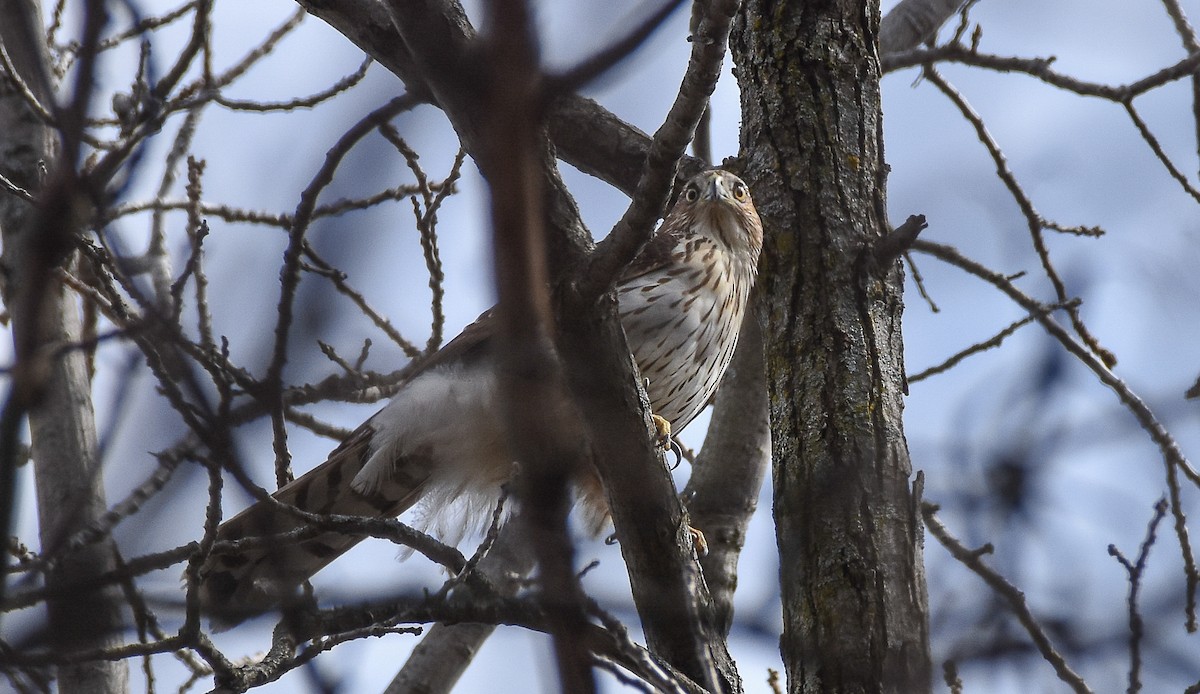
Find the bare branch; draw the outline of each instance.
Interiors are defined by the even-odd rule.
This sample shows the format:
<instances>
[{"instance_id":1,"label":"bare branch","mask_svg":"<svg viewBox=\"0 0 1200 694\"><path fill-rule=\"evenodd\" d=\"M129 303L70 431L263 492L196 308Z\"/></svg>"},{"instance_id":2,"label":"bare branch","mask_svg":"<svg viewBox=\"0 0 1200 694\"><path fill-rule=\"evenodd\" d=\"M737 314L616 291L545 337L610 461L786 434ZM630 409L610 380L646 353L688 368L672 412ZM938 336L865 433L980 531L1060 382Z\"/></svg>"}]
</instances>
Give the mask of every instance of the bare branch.
<instances>
[{"instance_id":1,"label":"bare branch","mask_svg":"<svg viewBox=\"0 0 1200 694\"><path fill-rule=\"evenodd\" d=\"M386 689L384 694L406 694L419 690L427 694L448 694L479 648L496 627L490 624L451 624L439 623L431 626L422 640ZM499 595L507 597L513 596L522 584L522 578L533 568L530 548L514 525L506 525L500 529L498 538L488 553L479 563L479 572L496 587Z\"/></svg>"},{"instance_id":2,"label":"bare branch","mask_svg":"<svg viewBox=\"0 0 1200 694\"><path fill-rule=\"evenodd\" d=\"M1070 668L1061 654L1056 650L1043 629L1028 607L1023 593L982 561L981 556L992 551L990 545L975 551L967 549L952 536L941 523L936 514L938 506L923 502L921 510L927 529L956 559L984 580L990 588L1007 602L1045 660L1051 664L1059 678L1070 686L1077 693L1084 694L1092 691L1079 675Z\"/></svg>"},{"instance_id":3,"label":"bare branch","mask_svg":"<svg viewBox=\"0 0 1200 694\"><path fill-rule=\"evenodd\" d=\"M303 193L294 215L280 273L281 285L272 357L261 385L261 396L269 405L273 422L277 483L281 486L291 480L290 455L287 450L284 424L282 394L282 370L286 361L295 297L299 282L300 258L305 246L305 237L319 193L330 183L341 160L358 141L387 120L415 105L416 101L409 96L395 98L362 119L344 134L326 155L325 161Z\"/></svg>"},{"instance_id":4,"label":"bare branch","mask_svg":"<svg viewBox=\"0 0 1200 694\"><path fill-rule=\"evenodd\" d=\"M1200 587L1200 575L1190 542L1177 474L1181 472L1195 485L1200 486L1200 476L1184 455L1175 439L1139 396L1088 349L1077 341L1045 312L1044 306L1018 290L1007 278L963 256L951 247L918 240L913 249L927 253L983 279L999 289L1037 318L1038 322L1074 356L1095 374L1099 380L1113 390L1158 447L1163 457L1167 475L1168 491L1187 582L1186 593L1186 625L1189 631L1197 630L1197 591Z\"/></svg>"},{"instance_id":5,"label":"bare branch","mask_svg":"<svg viewBox=\"0 0 1200 694\"><path fill-rule=\"evenodd\" d=\"M924 75L935 85L958 107L963 116L972 124L980 141L985 145L997 168L997 173L1020 208L1025 218L1034 248L1042 264L1044 272L1057 293L1057 300L1066 310L1072 326L1085 345L1103 361L1109 369L1116 365L1116 355L1103 347L1082 321L1077 308L1072 308L1064 283L1050 258L1042 232L1046 228L1058 229L1056 225L1048 224L1036 209L1007 165L1003 152L987 130L981 118L970 106L958 91L951 86L932 66L927 66Z\"/></svg>"},{"instance_id":6,"label":"bare branch","mask_svg":"<svg viewBox=\"0 0 1200 694\"><path fill-rule=\"evenodd\" d=\"M1195 31L1189 22L1178 0L1163 0L1163 4L1174 24L1184 47L1189 54L1200 53L1200 39L1198 39ZM1195 136L1197 140L1198 153L1200 153L1200 74L1192 74L1193 119L1195 124Z\"/></svg>"},{"instance_id":7,"label":"bare branch","mask_svg":"<svg viewBox=\"0 0 1200 694\"><path fill-rule=\"evenodd\" d=\"M946 372L968 357L1000 346L1006 338L1012 335L1020 328L1036 320L1040 316L1061 308L1062 307L1056 304L1045 306L1040 313L1027 316L1014 322L989 339L979 342L961 350L941 363L927 368L913 375L907 376L907 381L911 384L937 374ZM1078 299L1073 301L1078 304Z\"/></svg>"},{"instance_id":8,"label":"bare branch","mask_svg":"<svg viewBox=\"0 0 1200 694\"><path fill-rule=\"evenodd\" d=\"M1185 192L1198 202L1200 202L1200 192L1174 164L1164 150L1158 140L1138 113L1131 100L1122 102L1131 120L1144 140L1169 173L1181 186Z\"/></svg>"},{"instance_id":9,"label":"bare branch","mask_svg":"<svg viewBox=\"0 0 1200 694\"><path fill-rule=\"evenodd\" d=\"M946 62L959 63L1004 72L1019 72L1035 77L1052 86L1083 96L1093 96L1120 103L1137 97L1159 87L1195 74L1200 65L1200 53L1192 54L1176 63L1129 84L1118 86L1084 81L1049 69L1055 58L1033 58L1007 57L981 53L969 47L953 43L928 49L916 49L882 57L881 64L885 72L922 65Z\"/></svg>"},{"instance_id":10,"label":"bare branch","mask_svg":"<svg viewBox=\"0 0 1200 694\"><path fill-rule=\"evenodd\" d=\"M1131 563L1112 543L1108 547L1108 552L1126 569L1130 586L1128 600L1128 614L1130 634L1129 639L1130 663L1128 693L1133 694L1141 689L1140 675L1142 663L1141 654L1141 641L1144 634L1142 618L1138 610L1137 599L1149 552L1155 542L1157 527L1165 515L1168 508L1167 499L1161 499L1155 504L1154 514L1148 525L1146 537L1140 547L1139 553L1135 561Z\"/></svg>"},{"instance_id":11,"label":"bare branch","mask_svg":"<svg viewBox=\"0 0 1200 694\"><path fill-rule=\"evenodd\" d=\"M291 111L301 108L311 108L333 98L355 86L363 80L373 60L367 57L355 72L343 78L324 90L306 97L301 97L282 102L262 102L230 99L220 95L214 96L214 102L233 110L261 112L278 111Z\"/></svg>"}]
</instances>

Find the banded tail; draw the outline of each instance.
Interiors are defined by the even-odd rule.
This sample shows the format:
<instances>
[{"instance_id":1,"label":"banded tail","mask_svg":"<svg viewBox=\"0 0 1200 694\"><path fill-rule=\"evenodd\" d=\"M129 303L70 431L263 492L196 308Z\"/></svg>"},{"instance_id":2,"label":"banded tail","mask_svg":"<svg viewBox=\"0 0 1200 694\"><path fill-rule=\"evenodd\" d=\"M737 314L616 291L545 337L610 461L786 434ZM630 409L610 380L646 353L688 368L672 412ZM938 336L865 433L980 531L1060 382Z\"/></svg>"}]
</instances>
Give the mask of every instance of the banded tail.
<instances>
[{"instance_id":1,"label":"banded tail","mask_svg":"<svg viewBox=\"0 0 1200 694\"><path fill-rule=\"evenodd\" d=\"M213 553L207 559L201 571L200 599L203 610L220 617L240 618L270 609L303 582L364 538L360 535L330 531L305 539L281 539L254 547ZM430 472L427 461L414 460L393 470L392 477L372 491L359 493L363 483L354 481L372 456L371 442L375 432L369 420L335 450L324 463L280 489L272 496L279 501L311 513L349 515L369 517L394 517L411 507L419 498ZM307 526L303 519L260 501L221 525L217 534L217 542L224 542L279 535Z\"/></svg>"}]
</instances>

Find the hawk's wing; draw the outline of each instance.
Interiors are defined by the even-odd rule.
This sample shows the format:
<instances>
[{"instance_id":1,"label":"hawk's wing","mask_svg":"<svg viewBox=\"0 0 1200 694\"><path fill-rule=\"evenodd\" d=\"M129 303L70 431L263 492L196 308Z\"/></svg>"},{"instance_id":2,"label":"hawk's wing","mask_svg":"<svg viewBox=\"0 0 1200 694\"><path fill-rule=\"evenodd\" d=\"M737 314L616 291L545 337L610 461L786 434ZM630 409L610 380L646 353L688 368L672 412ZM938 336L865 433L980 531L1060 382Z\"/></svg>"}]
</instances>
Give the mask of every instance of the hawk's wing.
<instances>
[{"instance_id":1,"label":"hawk's wing","mask_svg":"<svg viewBox=\"0 0 1200 694\"><path fill-rule=\"evenodd\" d=\"M669 216L661 225L635 258L628 264L617 283L622 284L660 269L664 267L670 263L672 255L683 236L681 225L674 222Z\"/></svg>"}]
</instances>

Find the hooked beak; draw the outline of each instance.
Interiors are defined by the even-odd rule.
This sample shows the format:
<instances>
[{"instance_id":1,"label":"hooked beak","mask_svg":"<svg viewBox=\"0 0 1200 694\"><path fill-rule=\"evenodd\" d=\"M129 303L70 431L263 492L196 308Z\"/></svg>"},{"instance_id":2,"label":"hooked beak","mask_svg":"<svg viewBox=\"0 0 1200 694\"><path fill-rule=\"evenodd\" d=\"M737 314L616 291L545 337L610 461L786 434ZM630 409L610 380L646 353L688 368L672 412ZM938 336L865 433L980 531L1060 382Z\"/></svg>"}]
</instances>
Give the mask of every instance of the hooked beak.
<instances>
[{"instance_id":1,"label":"hooked beak","mask_svg":"<svg viewBox=\"0 0 1200 694\"><path fill-rule=\"evenodd\" d=\"M719 175L714 174L709 177L709 181L702 194L703 199L710 202L715 202L724 197L723 192L723 188L721 185L721 179Z\"/></svg>"}]
</instances>

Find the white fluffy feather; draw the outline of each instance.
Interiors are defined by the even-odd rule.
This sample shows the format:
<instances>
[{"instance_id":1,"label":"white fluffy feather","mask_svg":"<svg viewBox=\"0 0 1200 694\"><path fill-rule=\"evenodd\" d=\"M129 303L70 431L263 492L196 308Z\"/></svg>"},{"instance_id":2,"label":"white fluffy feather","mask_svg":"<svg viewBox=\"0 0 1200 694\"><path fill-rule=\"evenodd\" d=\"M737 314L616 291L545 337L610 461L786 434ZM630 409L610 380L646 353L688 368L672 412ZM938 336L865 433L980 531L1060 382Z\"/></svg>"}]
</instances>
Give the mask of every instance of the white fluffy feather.
<instances>
[{"instance_id":1,"label":"white fluffy feather","mask_svg":"<svg viewBox=\"0 0 1200 694\"><path fill-rule=\"evenodd\" d=\"M414 525L453 545L458 543L466 531L483 528L499 497L499 488L513 471L497 409L497 384L489 361L468 367L445 366L422 373L404 387L391 402L371 420L375 432L370 445L371 457L351 482L352 489L365 495L381 490L398 477L421 478L428 474L421 496Z\"/></svg>"}]
</instances>

